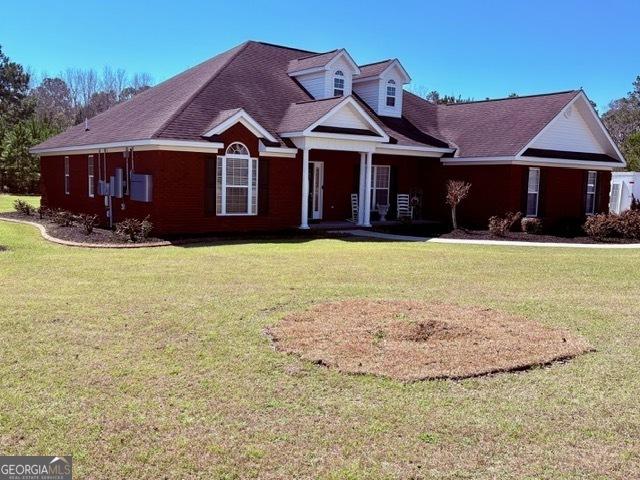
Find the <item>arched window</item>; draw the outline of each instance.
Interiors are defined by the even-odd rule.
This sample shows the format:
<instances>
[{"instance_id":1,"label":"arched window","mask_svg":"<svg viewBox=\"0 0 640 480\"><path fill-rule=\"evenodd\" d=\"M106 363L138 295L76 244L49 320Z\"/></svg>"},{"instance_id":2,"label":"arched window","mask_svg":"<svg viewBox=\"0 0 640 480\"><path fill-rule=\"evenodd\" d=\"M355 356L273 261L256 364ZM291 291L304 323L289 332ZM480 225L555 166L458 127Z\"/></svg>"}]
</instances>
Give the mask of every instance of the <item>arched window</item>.
<instances>
[{"instance_id":1,"label":"arched window","mask_svg":"<svg viewBox=\"0 0 640 480\"><path fill-rule=\"evenodd\" d=\"M391 107L395 107L396 103L396 83L394 80L390 80L387 82L386 91L386 106Z\"/></svg>"},{"instance_id":2,"label":"arched window","mask_svg":"<svg viewBox=\"0 0 640 480\"><path fill-rule=\"evenodd\" d=\"M257 215L257 207L258 163L257 158L251 158L248 148L240 142L233 142L226 150L225 156L217 156L216 181L216 211L218 215Z\"/></svg>"},{"instance_id":3,"label":"arched window","mask_svg":"<svg viewBox=\"0 0 640 480\"><path fill-rule=\"evenodd\" d=\"M234 142L227 148L226 153L228 155L238 155L249 156L249 152L246 146L243 144L239 142Z\"/></svg>"},{"instance_id":4,"label":"arched window","mask_svg":"<svg viewBox=\"0 0 640 480\"><path fill-rule=\"evenodd\" d=\"M344 94L345 81L343 72L339 70L334 73L334 90L333 95L334 97L343 96Z\"/></svg>"}]
</instances>

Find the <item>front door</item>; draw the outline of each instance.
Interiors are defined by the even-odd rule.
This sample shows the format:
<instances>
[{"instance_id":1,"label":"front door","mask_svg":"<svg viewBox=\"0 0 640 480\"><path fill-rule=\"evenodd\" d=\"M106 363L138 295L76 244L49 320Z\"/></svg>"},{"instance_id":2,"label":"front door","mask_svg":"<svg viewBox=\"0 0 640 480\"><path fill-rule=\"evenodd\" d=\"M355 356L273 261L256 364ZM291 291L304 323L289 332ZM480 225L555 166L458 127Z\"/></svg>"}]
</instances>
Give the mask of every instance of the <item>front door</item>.
<instances>
[{"instance_id":1,"label":"front door","mask_svg":"<svg viewBox=\"0 0 640 480\"><path fill-rule=\"evenodd\" d=\"M314 161L310 161L309 164L309 218L315 220L322 219L323 195L324 181L324 162Z\"/></svg>"}]
</instances>

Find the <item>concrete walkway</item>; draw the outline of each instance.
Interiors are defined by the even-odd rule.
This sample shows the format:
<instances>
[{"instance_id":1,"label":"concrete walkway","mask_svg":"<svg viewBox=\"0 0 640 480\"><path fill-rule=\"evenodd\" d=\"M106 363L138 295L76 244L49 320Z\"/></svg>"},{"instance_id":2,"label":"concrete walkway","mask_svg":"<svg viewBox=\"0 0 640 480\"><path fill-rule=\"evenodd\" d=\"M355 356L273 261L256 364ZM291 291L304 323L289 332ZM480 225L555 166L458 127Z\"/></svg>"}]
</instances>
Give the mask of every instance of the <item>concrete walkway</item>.
<instances>
[{"instance_id":1,"label":"concrete walkway","mask_svg":"<svg viewBox=\"0 0 640 480\"><path fill-rule=\"evenodd\" d=\"M481 245L512 246L535 247L587 248L600 249L640 249L640 243L626 244L600 244L578 243L546 242L537 242L502 240L482 240L464 239L432 238L391 234L365 230L356 229L350 230L332 231L327 233L339 234L394 241L422 242L429 243L454 244Z\"/></svg>"}]
</instances>

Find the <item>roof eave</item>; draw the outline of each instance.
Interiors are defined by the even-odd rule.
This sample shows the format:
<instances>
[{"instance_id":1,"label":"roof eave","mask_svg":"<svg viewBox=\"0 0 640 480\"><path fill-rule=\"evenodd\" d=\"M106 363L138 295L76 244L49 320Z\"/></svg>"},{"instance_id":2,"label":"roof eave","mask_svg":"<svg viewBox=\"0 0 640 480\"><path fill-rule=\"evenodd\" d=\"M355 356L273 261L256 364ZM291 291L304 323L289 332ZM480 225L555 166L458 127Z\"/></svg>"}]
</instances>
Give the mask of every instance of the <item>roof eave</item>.
<instances>
[{"instance_id":1,"label":"roof eave","mask_svg":"<svg viewBox=\"0 0 640 480\"><path fill-rule=\"evenodd\" d=\"M90 153L100 150L121 151L129 148L133 148L137 150L166 150L207 152L216 153L218 149L223 148L225 144L218 142L178 140L154 138L152 139L142 139L126 141L65 146L57 147L33 147L28 151L32 154L43 156Z\"/></svg>"}]
</instances>

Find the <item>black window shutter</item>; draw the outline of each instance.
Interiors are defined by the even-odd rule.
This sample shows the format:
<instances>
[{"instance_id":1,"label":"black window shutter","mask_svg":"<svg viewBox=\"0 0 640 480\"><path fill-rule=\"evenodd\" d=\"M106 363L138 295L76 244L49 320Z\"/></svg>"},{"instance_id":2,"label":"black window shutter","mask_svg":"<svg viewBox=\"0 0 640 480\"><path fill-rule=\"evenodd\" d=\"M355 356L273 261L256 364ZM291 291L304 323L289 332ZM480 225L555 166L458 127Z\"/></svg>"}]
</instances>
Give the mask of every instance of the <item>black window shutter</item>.
<instances>
[{"instance_id":1,"label":"black window shutter","mask_svg":"<svg viewBox=\"0 0 640 480\"><path fill-rule=\"evenodd\" d=\"M398 191L398 167L394 165L390 166L389 191L389 204L390 204L388 217L391 218L397 217L397 194L401 192Z\"/></svg>"},{"instance_id":2,"label":"black window shutter","mask_svg":"<svg viewBox=\"0 0 640 480\"><path fill-rule=\"evenodd\" d=\"M258 163L258 215L267 215L269 212L269 158L259 158Z\"/></svg>"},{"instance_id":3,"label":"black window shutter","mask_svg":"<svg viewBox=\"0 0 640 480\"><path fill-rule=\"evenodd\" d=\"M528 189L529 173L530 171L528 167L523 167L522 170L523 173L522 178L521 206L521 211L524 216L528 215L527 214L528 196ZM500 212L494 212L494 215L498 215L503 214Z\"/></svg>"},{"instance_id":4,"label":"black window shutter","mask_svg":"<svg viewBox=\"0 0 640 480\"><path fill-rule=\"evenodd\" d=\"M217 157L205 157L205 213L209 215L215 214L216 210L216 171Z\"/></svg>"},{"instance_id":5,"label":"black window shutter","mask_svg":"<svg viewBox=\"0 0 640 480\"><path fill-rule=\"evenodd\" d=\"M545 213L546 195L546 183L547 169L540 167L539 183L538 194L538 218L544 218Z\"/></svg>"},{"instance_id":6,"label":"black window shutter","mask_svg":"<svg viewBox=\"0 0 640 480\"><path fill-rule=\"evenodd\" d=\"M588 180L589 174L587 170L584 170L583 173L582 189L583 209L583 214L587 215L586 214L587 210L587 190Z\"/></svg>"}]
</instances>

